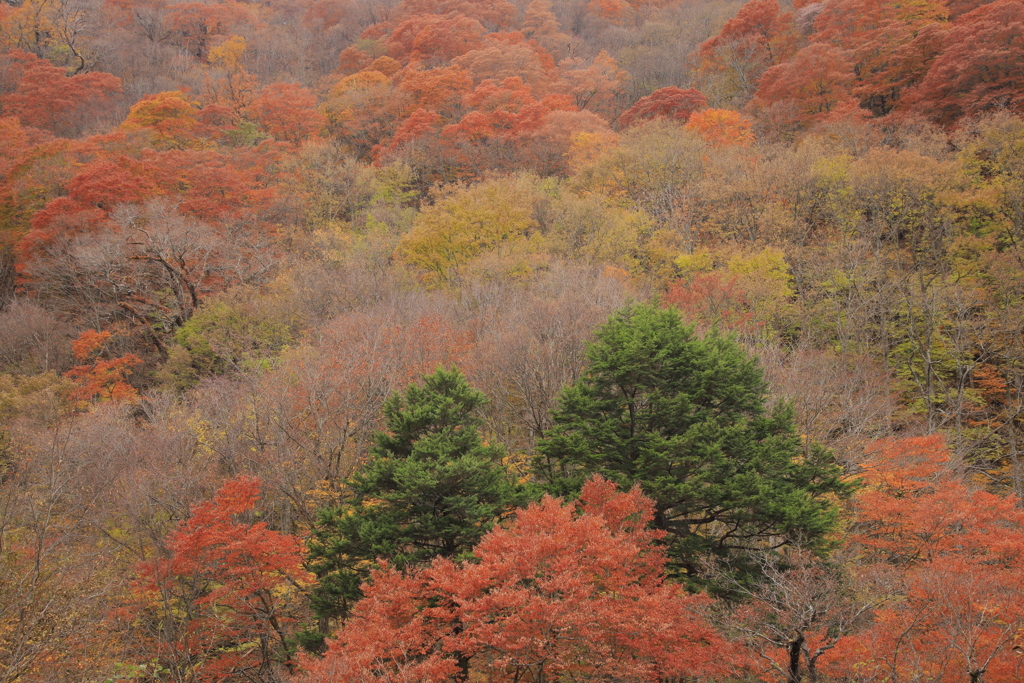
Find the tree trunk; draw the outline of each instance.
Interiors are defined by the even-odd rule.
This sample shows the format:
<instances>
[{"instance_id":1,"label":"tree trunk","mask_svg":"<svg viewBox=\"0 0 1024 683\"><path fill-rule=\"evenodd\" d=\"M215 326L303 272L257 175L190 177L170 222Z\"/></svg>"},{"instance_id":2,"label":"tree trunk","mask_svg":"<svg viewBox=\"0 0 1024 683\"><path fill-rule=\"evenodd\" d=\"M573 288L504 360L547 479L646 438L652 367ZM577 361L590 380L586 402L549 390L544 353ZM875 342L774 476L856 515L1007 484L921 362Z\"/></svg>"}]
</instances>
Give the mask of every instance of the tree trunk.
<instances>
[{"instance_id":1,"label":"tree trunk","mask_svg":"<svg viewBox=\"0 0 1024 683\"><path fill-rule=\"evenodd\" d=\"M800 663L801 651L804 640L802 633L794 640L790 642L789 647L788 683L800 683L802 676L800 669Z\"/></svg>"}]
</instances>

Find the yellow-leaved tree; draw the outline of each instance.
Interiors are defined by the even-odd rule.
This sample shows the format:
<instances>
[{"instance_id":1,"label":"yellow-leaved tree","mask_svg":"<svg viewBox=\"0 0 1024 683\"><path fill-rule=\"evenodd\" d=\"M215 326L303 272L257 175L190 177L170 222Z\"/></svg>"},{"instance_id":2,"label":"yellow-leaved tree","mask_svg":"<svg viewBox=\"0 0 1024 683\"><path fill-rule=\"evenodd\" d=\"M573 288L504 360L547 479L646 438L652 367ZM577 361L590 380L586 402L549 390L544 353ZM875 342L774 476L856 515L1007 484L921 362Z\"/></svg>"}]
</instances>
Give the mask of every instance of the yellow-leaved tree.
<instances>
[{"instance_id":1,"label":"yellow-leaved tree","mask_svg":"<svg viewBox=\"0 0 1024 683\"><path fill-rule=\"evenodd\" d=\"M509 277L528 275L546 261L544 240L533 214L533 202L542 196L535 177L525 176L489 180L473 186L460 188L438 198L434 205L422 211L416 220L411 231L402 239L397 252L400 260L422 272L424 281L431 286L441 286L462 281L472 273Z\"/></svg>"}]
</instances>

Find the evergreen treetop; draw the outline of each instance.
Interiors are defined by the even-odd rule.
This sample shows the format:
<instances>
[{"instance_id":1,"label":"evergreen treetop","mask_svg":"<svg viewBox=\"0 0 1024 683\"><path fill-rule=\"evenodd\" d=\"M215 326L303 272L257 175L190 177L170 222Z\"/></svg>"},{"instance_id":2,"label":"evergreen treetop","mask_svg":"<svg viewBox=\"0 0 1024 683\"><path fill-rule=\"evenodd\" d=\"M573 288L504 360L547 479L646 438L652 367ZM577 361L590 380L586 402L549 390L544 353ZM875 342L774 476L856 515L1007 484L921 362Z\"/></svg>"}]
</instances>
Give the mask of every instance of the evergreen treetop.
<instances>
[{"instance_id":1,"label":"evergreen treetop","mask_svg":"<svg viewBox=\"0 0 1024 683\"><path fill-rule=\"evenodd\" d=\"M387 431L377 433L367 461L348 481L351 498L344 506L322 509L310 543L310 567L320 580L313 597L314 610L324 617L344 616L376 560L382 557L398 568L424 563L437 556L464 558L499 518L525 501L521 487L512 481L503 464L504 449L483 443L478 430L482 423L476 411L486 403L486 396L471 387L458 369L440 369L423 378L423 386L410 386L404 393L391 396L383 406Z\"/></svg>"},{"instance_id":2,"label":"evergreen treetop","mask_svg":"<svg viewBox=\"0 0 1024 683\"><path fill-rule=\"evenodd\" d=\"M552 428L540 441L534 469L550 491L563 495L577 492L585 479L596 472L626 488L638 482L646 494L655 500L655 526L666 531L675 571L691 577L697 575L700 559L709 553L739 561L740 551L799 543L820 548L837 521L836 495L845 495L849 488L840 481L840 470L827 450L804 442L795 429L792 407L783 404L767 407L767 388L759 365L733 341L713 331L701 338L672 310L637 304L618 311L598 332L588 351L589 365L578 381L563 390Z\"/></svg>"}]
</instances>

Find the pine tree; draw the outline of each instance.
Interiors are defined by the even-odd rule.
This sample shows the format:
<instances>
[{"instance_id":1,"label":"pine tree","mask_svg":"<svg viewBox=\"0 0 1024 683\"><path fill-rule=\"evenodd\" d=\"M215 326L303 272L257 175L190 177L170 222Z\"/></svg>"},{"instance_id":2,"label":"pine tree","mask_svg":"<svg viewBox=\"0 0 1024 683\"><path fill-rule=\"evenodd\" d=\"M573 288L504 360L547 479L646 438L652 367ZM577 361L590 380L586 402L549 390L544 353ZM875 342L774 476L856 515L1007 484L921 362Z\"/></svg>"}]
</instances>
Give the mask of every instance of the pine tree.
<instances>
[{"instance_id":1,"label":"pine tree","mask_svg":"<svg viewBox=\"0 0 1024 683\"><path fill-rule=\"evenodd\" d=\"M500 517L526 501L521 487L512 481L502 463L504 449L484 444L478 431L481 421L476 412L486 401L485 395L471 387L459 370L439 370L423 379L423 386L410 386L404 393L391 396L383 407L388 432L377 433L367 463L347 482L353 496L345 506L321 510L310 544L309 566L320 580L313 594L313 608L322 619L346 616L353 600L360 596L359 588L378 558L386 559L396 568L422 564L437 556L462 559L471 555L472 548Z\"/></svg>"},{"instance_id":2,"label":"pine tree","mask_svg":"<svg viewBox=\"0 0 1024 683\"><path fill-rule=\"evenodd\" d=\"M792 409L784 404L766 409L766 385L756 360L747 356L736 343L713 332L701 338L682 322L677 312L639 304L619 311L598 331L596 340L588 349L589 366L577 382L563 390L552 428L539 443L535 471L551 492L563 495L577 493L585 479L596 472L626 488L637 483L655 502L654 526L665 531L674 571L688 578L697 577L700 558L712 555L742 564L743 550L778 547L798 541L806 547L822 546L836 522L837 510L832 498L848 491L839 478L840 470L826 450L803 442L795 430Z\"/></svg>"}]
</instances>

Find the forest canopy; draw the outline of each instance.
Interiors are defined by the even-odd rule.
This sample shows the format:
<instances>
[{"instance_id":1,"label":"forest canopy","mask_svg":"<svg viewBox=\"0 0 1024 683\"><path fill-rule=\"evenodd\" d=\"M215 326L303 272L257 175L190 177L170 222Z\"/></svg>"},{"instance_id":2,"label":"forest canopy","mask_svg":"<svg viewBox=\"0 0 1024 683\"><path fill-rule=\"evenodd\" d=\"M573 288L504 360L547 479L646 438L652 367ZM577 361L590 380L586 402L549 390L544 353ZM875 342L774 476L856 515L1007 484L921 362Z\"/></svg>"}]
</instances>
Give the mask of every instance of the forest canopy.
<instances>
[{"instance_id":1,"label":"forest canopy","mask_svg":"<svg viewBox=\"0 0 1024 683\"><path fill-rule=\"evenodd\" d=\"M1018 645L1024 637L1024 459L1024 5L1017 0L268 0L0 0L0 683L611 680L796 681L1012 681L1024 676Z\"/></svg>"}]
</instances>

